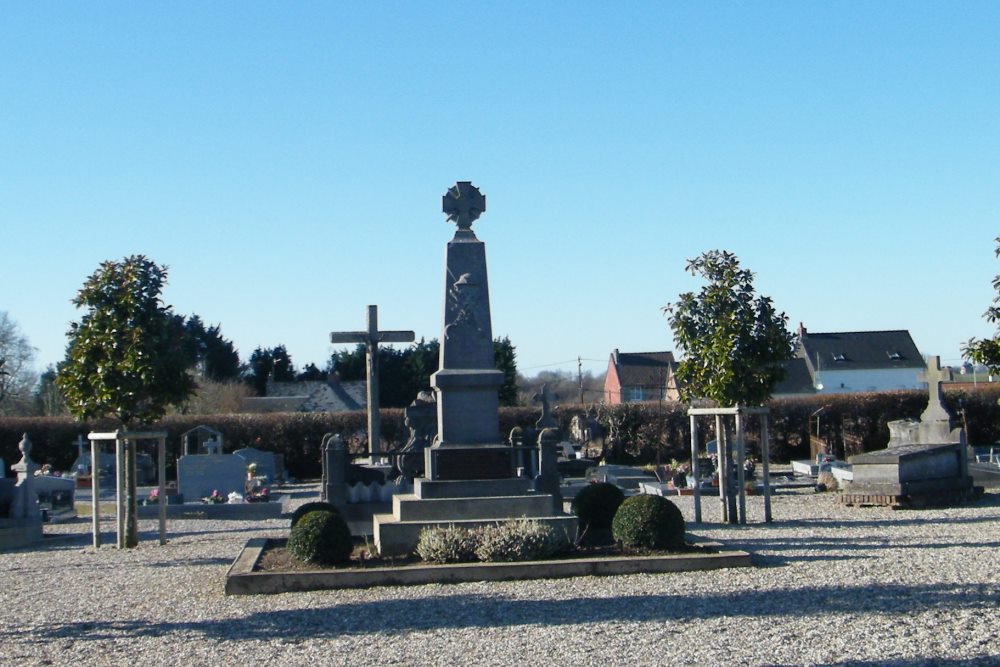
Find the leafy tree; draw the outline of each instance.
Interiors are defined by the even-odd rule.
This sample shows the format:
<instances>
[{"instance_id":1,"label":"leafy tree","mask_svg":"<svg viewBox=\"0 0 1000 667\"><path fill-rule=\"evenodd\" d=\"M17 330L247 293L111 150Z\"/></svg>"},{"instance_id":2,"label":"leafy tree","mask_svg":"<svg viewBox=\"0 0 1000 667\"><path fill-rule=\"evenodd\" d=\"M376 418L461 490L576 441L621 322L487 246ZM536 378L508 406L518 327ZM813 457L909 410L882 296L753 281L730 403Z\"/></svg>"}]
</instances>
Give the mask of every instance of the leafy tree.
<instances>
[{"instance_id":1,"label":"leafy tree","mask_svg":"<svg viewBox=\"0 0 1000 667\"><path fill-rule=\"evenodd\" d=\"M31 390L37 379L32 367L35 351L25 336L21 333L18 324L5 312L0 310L0 414L9 414L23 411L26 406L30 406Z\"/></svg>"},{"instance_id":2,"label":"leafy tree","mask_svg":"<svg viewBox=\"0 0 1000 667\"><path fill-rule=\"evenodd\" d=\"M730 252L711 250L688 262L686 270L693 275L705 278L708 282L697 295L689 292L680 295L678 302L665 307L676 345L683 354L677 373L682 399L688 401L699 398L709 399L722 406L762 404L769 398L774 386L784 375L784 363L793 356L793 334L788 330L786 314L776 312L770 298L755 295L752 272L741 268L737 257Z\"/></svg>"},{"instance_id":3,"label":"leafy tree","mask_svg":"<svg viewBox=\"0 0 1000 667\"><path fill-rule=\"evenodd\" d=\"M193 393L195 385L187 370L187 360L183 347L184 329L169 307L163 305L160 296L168 271L142 255L132 255L119 262L105 261L86 281L72 302L78 308L87 309L79 323L71 323L66 359L60 363L55 382L64 395L68 411L79 420L109 417L116 419L124 430L153 421L163 416L170 405L179 405ZM138 542L136 502L135 443L129 441L125 453L126 513L125 547L135 547Z\"/></svg>"},{"instance_id":4,"label":"leafy tree","mask_svg":"<svg viewBox=\"0 0 1000 667\"><path fill-rule=\"evenodd\" d=\"M992 338L979 340L973 337L962 346L963 357L975 363L985 365L991 373L1000 373L1000 274L993 278L992 285L997 294L992 300L992 304L983 315L988 322L997 326L997 331ZM1000 236L994 240L998 244L994 254L1000 258Z\"/></svg>"},{"instance_id":5,"label":"leafy tree","mask_svg":"<svg viewBox=\"0 0 1000 667\"><path fill-rule=\"evenodd\" d=\"M295 369L290 355L283 344L270 348L256 348L250 356L247 379L259 396L265 396L268 379L272 379L277 382L290 382L295 380Z\"/></svg>"},{"instance_id":6,"label":"leafy tree","mask_svg":"<svg viewBox=\"0 0 1000 667\"><path fill-rule=\"evenodd\" d=\"M517 373L516 362L516 350L507 336L494 339L494 352L496 368L503 373L504 380L499 390L499 400L501 406L516 406L518 402Z\"/></svg>"}]
</instances>

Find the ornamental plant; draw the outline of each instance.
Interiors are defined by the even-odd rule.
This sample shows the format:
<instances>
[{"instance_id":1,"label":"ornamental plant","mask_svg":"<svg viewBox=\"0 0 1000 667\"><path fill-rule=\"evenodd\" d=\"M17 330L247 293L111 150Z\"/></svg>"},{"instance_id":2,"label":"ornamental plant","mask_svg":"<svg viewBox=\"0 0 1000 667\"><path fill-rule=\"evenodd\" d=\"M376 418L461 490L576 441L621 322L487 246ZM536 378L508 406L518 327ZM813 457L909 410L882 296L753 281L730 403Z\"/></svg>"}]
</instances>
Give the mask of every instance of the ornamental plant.
<instances>
[{"instance_id":1,"label":"ornamental plant","mask_svg":"<svg viewBox=\"0 0 1000 667\"><path fill-rule=\"evenodd\" d=\"M571 512L579 518L580 529L582 533L591 533L610 530L613 518L624 499L624 493L616 485L605 482L596 482L584 486L574 498L571 504Z\"/></svg>"},{"instance_id":2,"label":"ornamental plant","mask_svg":"<svg viewBox=\"0 0 1000 667\"><path fill-rule=\"evenodd\" d=\"M416 548L417 555L424 561L432 563L450 563L471 562L476 560L477 534L465 528L449 525L424 528L420 534Z\"/></svg>"},{"instance_id":3,"label":"ornamental plant","mask_svg":"<svg viewBox=\"0 0 1000 667\"><path fill-rule=\"evenodd\" d=\"M477 543L475 553L478 559L485 562L511 562L547 559L569 547L569 540L564 532L552 526L533 520L509 520L502 523L482 527L476 531L475 538Z\"/></svg>"},{"instance_id":4,"label":"ornamental plant","mask_svg":"<svg viewBox=\"0 0 1000 667\"><path fill-rule=\"evenodd\" d=\"M626 499L620 506L612 523L613 538L625 547L633 548L638 547L675 550L683 547L685 527L683 516L678 508L667 498L653 495L639 495Z\"/></svg>"},{"instance_id":5,"label":"ornamental plant","mask_svg":"<svg viewBox=\"0 0 1000 667\"><path fill-rule=\"evenodd\" d=\"M347 563L350 559L353 547L350 531L345 520L340 514L322 510L317 510L306 513L291 530L287 544L288 552L297 560L324 565L334 565Z\"/></svg>"},{"instance_id":6,"label":"ornamental plant","mask_svg":"<svg viewBox=\"0 0 1000 667\"><path fill-rule=\"evenodd\" d=\"M310 512L320 510L340 514L339 508L329 502L315 501L306 503L298 507L293 513L291 519L290 528L294 528L301 518Z\"/></svg>"},{"instance_id":7,"label":"ornamental plant","mask_svg":"<svg viewBox=\"0 0 1000 667\"><path fill-rule=\"evenodd\" d=\"M105 261L85 282L71 303L85 311L80 322L70 324L66 359L59 364L55 383L64 395L67 410L79 421L112 416L126 432L135 425L149 423L163 416L170 405L181 405L193 392L196 384L187 372L188 359L183 349L183 317L174 315L162 302L160 296L168 271L142 255L132 255L119 262ZM125 449L125 525L124 546L130 548L138 545L136 474L136 442L128 440Z\"/></svg>"},{"instance_id":8,"label":"ornamental plant","mask_svg":"<svg viewBox=\"0 0 1000 667\"><path fill-rule=\"evenodd\" d=\"M769 297L755 294L752 271L741 268L737 256L727 251L711 250L688 262L686 272L705 278L707 283L697 295L690 292L681 294L677 302L664 307L678 350L684 354L676 373L682 400L708 399L721 406L760 405L769 399L774 386L785 376L785 362L792 358L794 337L787 327L788 319L785 313L777 311Z\"/></svg>"}]
</instances>

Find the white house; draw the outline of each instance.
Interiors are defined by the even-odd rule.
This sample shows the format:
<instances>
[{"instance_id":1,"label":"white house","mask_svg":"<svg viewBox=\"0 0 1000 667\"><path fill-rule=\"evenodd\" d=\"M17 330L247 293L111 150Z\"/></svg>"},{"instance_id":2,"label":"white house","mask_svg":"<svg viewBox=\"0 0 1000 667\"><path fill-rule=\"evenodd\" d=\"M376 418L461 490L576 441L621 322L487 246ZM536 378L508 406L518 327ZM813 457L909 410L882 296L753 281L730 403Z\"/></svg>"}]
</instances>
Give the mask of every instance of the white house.
<instances>
[{"instance_id":1,"label":"white house","mask_svg":"<svg viewBox=\"0 0 1000 667\"><path fill-rule=\"evenodd\" d=\"M823 394L920 389L926 386L920 375L926 370L924 360L907 330L852 332L810 333L800 323L795 357L789 364L786 379L775 388L774 396L813 394Z\"/></svg>"}]
</instances>

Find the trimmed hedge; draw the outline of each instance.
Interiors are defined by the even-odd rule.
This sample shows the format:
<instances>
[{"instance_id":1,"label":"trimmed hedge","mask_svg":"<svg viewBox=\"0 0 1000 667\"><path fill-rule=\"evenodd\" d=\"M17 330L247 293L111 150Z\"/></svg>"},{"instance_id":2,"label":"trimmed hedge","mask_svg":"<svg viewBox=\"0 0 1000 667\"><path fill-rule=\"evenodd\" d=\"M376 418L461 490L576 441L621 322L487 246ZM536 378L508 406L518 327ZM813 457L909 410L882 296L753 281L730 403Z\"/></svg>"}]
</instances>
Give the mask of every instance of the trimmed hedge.
<instances>
[{"instance_id":1,"label":"trimmed hedge","mask_svg":"<svg viewBox=\"0 0 1000 667\"><path fill-rule=\"evenodd\" d=\"M843 456L884 448L889 440L887 421L904 418L919 418L927 403L926 391L846 394L774 400L770 403L771 459L780 462L809 456L810 415L821 407L820 436L834 444L836 455ZM299 478L317 478L321 475L320 444L325 433L344 434L349 453L362 454L366 419L364 411L345 413L295 413L207 415L172 415L149 427L168 432L168 478L174 478L175 462L181 451L180 434L203 423L224 433L226 452L248 446L283 454L289 475ZM611 414L619 424L619 444L606 452L608 461L645 464L669 459L688 460L690 456L688 406L674 403L640 403L603 408L599 419L607 428ZM23 433L27 432L33 444L32 458L39 463L50 463L56 470L68 470L78 453L72 443L78 435L115 429L111 419L82 424L67 417L33 417L29 418L0 418L0 456L8 467L21 459L17 447ZM968 442L979 445L1000 441L1000 385L986 384L975 387L948 388L944 399L956 426L968 424ZM383 438L390 447L401 447L408 438L401 409L384 409L380 411ZM540 414L536 407L518 407L499 409L500 437L505 440L514 426L532 426ZM759 457L758 425L752 417L747 426L749 453ZM555 415L566 433L572 417L584 411L577 407L556 408ZM702 420L702 437L711 437L706 420ZM153 453L150 445L140 445L140 450Z\"/></svg>"}]
</instances>

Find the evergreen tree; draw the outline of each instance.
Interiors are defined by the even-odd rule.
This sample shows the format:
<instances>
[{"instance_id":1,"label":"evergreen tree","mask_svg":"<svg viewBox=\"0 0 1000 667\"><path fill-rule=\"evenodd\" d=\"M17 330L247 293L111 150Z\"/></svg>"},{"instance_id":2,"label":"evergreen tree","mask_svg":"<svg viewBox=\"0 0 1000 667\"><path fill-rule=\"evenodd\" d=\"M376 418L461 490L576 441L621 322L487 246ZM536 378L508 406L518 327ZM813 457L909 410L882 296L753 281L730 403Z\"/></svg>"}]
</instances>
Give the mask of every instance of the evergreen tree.
<instances>
[{"instance_id":1,"label":"evergreen tree","mask_svg":"<svg viewBox=\"0 0 1000 667\"><path fill-rule=\"evenodd\" d=\"M784 363L793 356L793 335L787 328L788 316L775 310L770 298L755 295L752 271L741 269L736 255L725 251L711 250L688 262L686 270L693 275L705 278L708 282L697 295L689 292L680 295L678 302L665 307L677 347L683 354L677 373L682 400L709 399L721 406L760 405L769 398L774 387L784 374Z\"/></svg>"},{"instance_id":2,"label":"evergreen tree","mask_svg":"<svg viewBox=\"0 0 1000 667\"><path fill-rule=\"evenodd\" d=\"M109 417L116 419L124 430L153 421L163 416L169 406L182 404L194 391L194 381L187 372L188 360L184 348L184 328L168 306L163 305L160 296L168 271L142 255L133 255L118 262L106 261L86 281L73 301L75 307L87 309L80 322L71 324L66 359L60 363L55 381L65 398L67 410L79 420ZM134 548L138 544L135 477L135 443L130 441L126 446L125 475L126 487L125 546Z\"/></svg>"},{"instance_id":3,"label":"evergreen tree","mask_svg":"<svg viewBox=\"0 0 1000 667\"><path fill-rule=\"evenodd\" d=\"M503 373L504 379L499 391L499 400L501 406L514 406L518 405L517 371L516 364L516 350L507 336L494 339L494 348L496 368Z\"/></svg>"}]
</instances>

